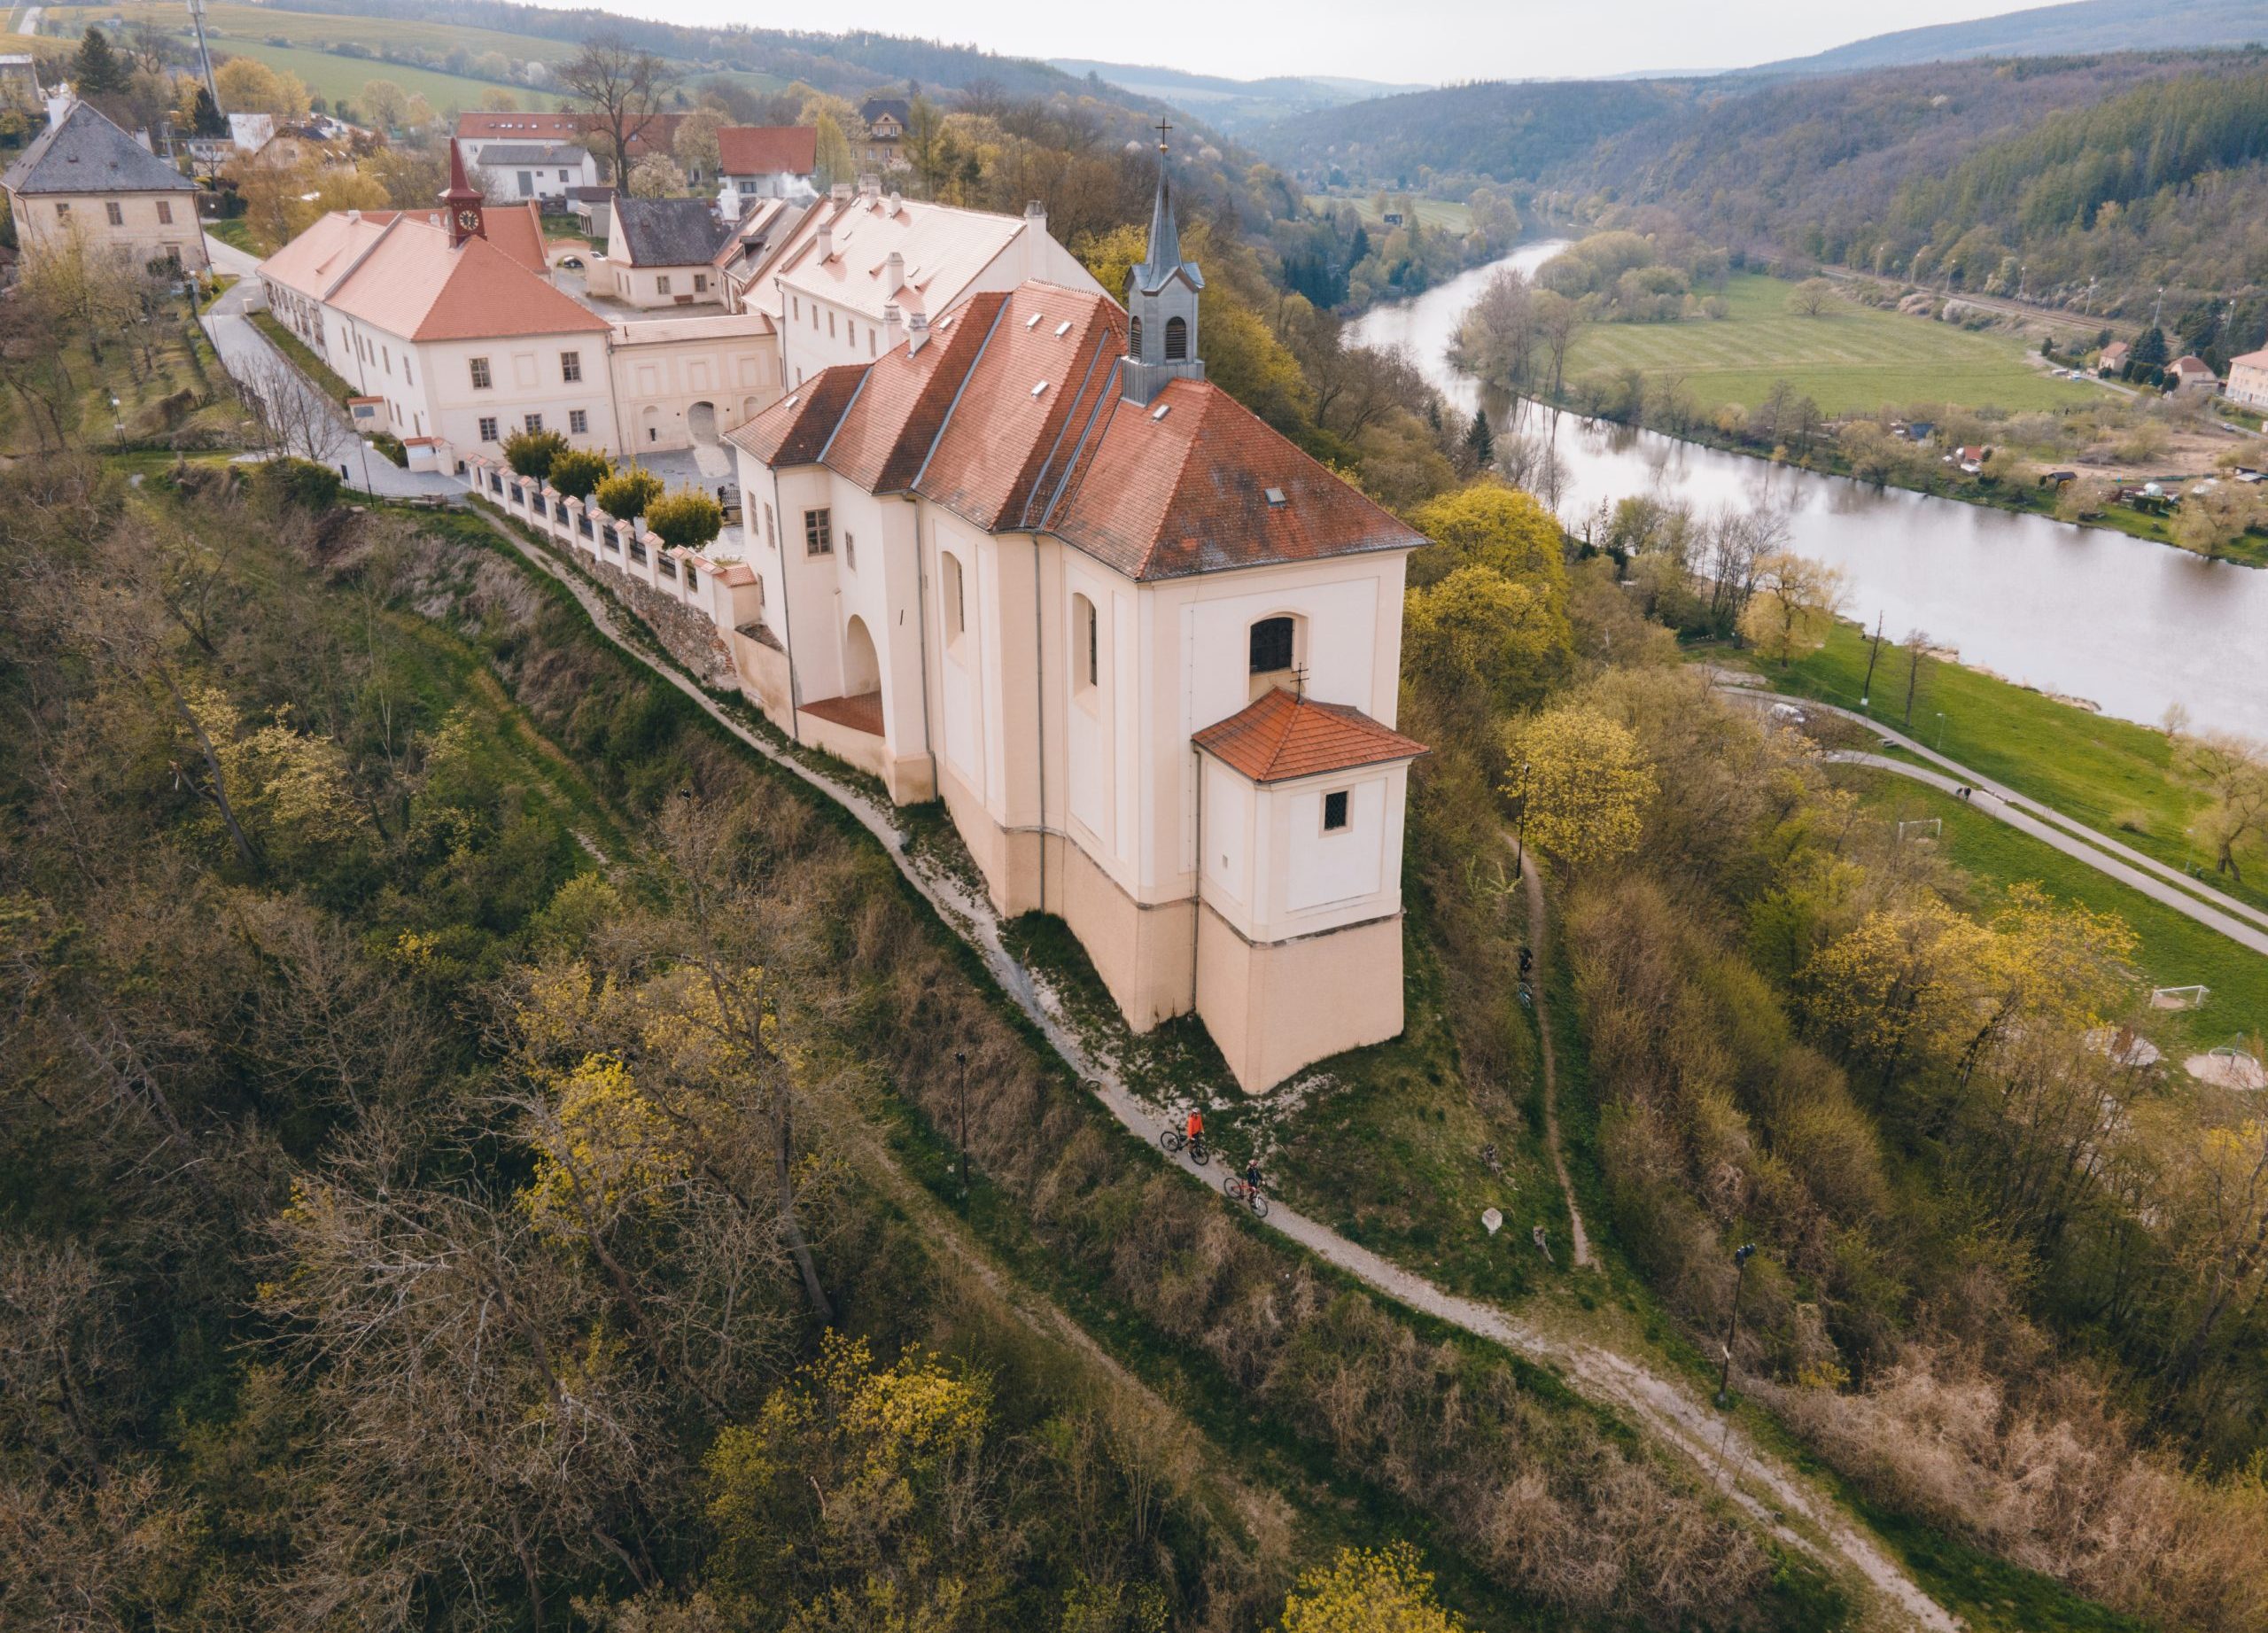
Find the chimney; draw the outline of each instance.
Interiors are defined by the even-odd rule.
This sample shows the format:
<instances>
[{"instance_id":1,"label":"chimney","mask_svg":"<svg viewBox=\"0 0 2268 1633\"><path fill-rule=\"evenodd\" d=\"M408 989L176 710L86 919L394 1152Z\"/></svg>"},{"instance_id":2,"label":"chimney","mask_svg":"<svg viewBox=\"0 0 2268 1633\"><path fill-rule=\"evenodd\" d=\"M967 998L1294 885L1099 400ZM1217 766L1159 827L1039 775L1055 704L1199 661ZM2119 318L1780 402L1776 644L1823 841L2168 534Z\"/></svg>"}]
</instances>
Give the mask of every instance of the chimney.
<instances>
[{"instance_id":1,"label":"chimney","mask_svg":"<svg viewBox=\"0 0 2268 1633\"><path fill-rule=\"evenodd\" d=\"M350 207L346 213L347 221L351 223L358 223L361 219L361 213L359 207Z\"/></svg>"},{"instance_id":2,"label":"chimney","mask_svg":"<svg viewBox=\"0 0 2268 1633\"><path fill-rule=\"evenodd\" d=\"M921 311L905 315L908 330L907 338L909 354L918 352L927 343L929 325L927 315Z\"/></svg>"},{"instance_id":3,"label":"chimney","mask_svg":"<svg viewBox=\"0 0 2268 1633\"><path fill-rule=\"evenodd\" d=\"M1028 203L1025 214L1026 223L1037 233L1043 235L1046 234L1048 216L1045 203L1034 198Z\"/></svg>"},{"instance_id":4,"label":"chimney","mask_svg":"<svg viewBox=\"0 0 2268 1633\"><path fill-rule=\"evenodd\" d=\"M849 203L853 197L853 188L850 183L835 183L830 189L830 198L836 203Z\"/></svg>"},{"instance_id":5,"label":"chimney","mask_svg":"<svg viewBox=\"0 0 2268 1633\"><path fill-rule=\"evenodd\" d=\"M905 337L904 314L895 302L886 303L883 308L884 350L894 351Z\"/></svg>"},{"instance_id":6,"label":"chimney","mask_svg":"<svg viewBox=\"0 0 2268 1633\"><path fill-rule=\"evenodd\" d=\"M905 285L905 264L903 253L893 249L887 257L884 269L885 296L895 296Z\"/></svg>"},{"instance_id":7,"label":"chimney","mask_svg":"<svg viewBox=\"0 0 2268 1633\"><path fill-rule=\"evenodd\" d=\"M833 253L831 224L830 221L821 221L817 226L815 237L819 261L823 263L830 259Z\"/></svg>"},{"instance_id":8,"label":"chimney","mask_svg":"<svg viewBox=\"0 0 2268 1633\"><path fill-rule=\"evenodd\" d=\"M873 175L867 175L858 177L858 189L860 195L867 198L878 198L881 195L881 187L879 176Z\"/></svg>"},{"instance_id":9,"label":"chimney","mask_svg":"<svg viewBox=\"0 0 2268 1633\"><path fill-rule=\"evenodd\" d=\"M895 190L887 196L885 214L893 218L901 213L902 206L902 196Z\"/></svg>"}]
</instances>

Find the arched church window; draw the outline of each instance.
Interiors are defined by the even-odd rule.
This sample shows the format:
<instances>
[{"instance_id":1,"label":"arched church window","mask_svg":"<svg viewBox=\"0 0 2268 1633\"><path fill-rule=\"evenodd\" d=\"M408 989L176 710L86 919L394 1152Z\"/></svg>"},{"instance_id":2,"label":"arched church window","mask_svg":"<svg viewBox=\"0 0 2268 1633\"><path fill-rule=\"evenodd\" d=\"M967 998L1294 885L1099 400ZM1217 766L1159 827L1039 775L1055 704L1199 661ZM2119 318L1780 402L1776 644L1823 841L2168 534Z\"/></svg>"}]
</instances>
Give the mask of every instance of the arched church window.
<instances>
[{"instance_id":1,"label":"arched church window","mask_svg":"<svg viewBox=\"0 0 2268 1633\"><path fill-rule=\"evenodd\" d=\"M1138 357L1141 352L1143 333L1142 319L1138 316L1133 316L1130 321L1130 345L1129 349L1130 354Z\"/></svg>"},{"instance_id":2,"label":"arched church window","mask_svg":"<svg viewBox=\"0 0 2268 1633\"><path fill-rule=\"evenodd\" d=\"M1164 355L1168 362L1186 360L1188 354L1188 326L1185 319L1177 315L1169 319L1166 328Z\"/></svg>"},{"instance_id":3,"label":"arched church window","mask_svg":"<svg viewBox=\"0 0 2268 1633\"><path fill-rule=\"evenodd\" d=\"M1259 620L1251 626L1249 642L1249 668L1253 674L1271 673L1291 669L1293 659L1294 622L1291 617L1277 617Z\"/></svg>"}]
</instances>

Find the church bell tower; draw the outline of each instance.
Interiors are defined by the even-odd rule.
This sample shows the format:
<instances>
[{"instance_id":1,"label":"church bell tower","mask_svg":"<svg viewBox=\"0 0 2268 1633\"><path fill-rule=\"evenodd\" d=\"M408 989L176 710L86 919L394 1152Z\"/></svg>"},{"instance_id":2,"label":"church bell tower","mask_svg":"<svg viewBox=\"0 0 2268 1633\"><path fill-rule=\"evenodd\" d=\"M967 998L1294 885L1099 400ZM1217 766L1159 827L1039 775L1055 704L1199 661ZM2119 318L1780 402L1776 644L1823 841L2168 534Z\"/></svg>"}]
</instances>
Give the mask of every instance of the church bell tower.
<instances>
[{"instance_id":1,"label":"church bell tower","mask_svg":"<svg viewBox=\"0 0 2268 1633\"><path fill-rule=\"evenodd\" d=\"M485 237L483 195L469 183L460 144L453 138L450 144L450 186L439 195L452 247L461 246L470 237Z\"/></svg>"},{"instance_id":2,"label":"church bell tower","mask_svg":"<svg viewBox=\"0 0 2268 1633\"><path fill-rule=\"evenodd\" d=\"M1125 303L1130 317L1129 346L1122 372L1126 400L1145 406L1171 380L1179 377L1202 379L1203 365L1199 350L1199 296L1205 284L1198 265L1182 259L1167 167L1169 122L1159 123L1159 173L1146 259L1130 271Z\"/></svg>"}]
</instances>

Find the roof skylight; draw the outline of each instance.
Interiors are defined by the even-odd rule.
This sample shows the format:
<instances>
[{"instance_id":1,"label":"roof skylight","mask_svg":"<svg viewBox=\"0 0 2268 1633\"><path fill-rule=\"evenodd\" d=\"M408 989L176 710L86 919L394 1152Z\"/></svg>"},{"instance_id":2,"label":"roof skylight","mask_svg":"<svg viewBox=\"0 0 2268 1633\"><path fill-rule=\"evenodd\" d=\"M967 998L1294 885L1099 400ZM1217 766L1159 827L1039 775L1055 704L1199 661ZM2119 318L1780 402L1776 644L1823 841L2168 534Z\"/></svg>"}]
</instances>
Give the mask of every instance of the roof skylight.
<instances>
[{"instance_id":1,"label":"roof skylight","mask_svg":"<svg viewBox=\"0 0 2268 1633\"><path fill-rule=\"evenodd\" d=\"M1272 507L1282 507L1287 502L1285 492L1280 487L1270 486L1263 491L1267 502Z\"/></svg>"},{"instance_id":2,"label":"roof skylight","mask_svg":"<svg viewBox=\"0 0 2268 1633\"><path fill-rule=\"evenodd\" d=\"M1049 381L1043 379L1035 385L1031 391L1030 395L1035 399L1042 395L1048 389Z\"/></svg>"},{"instance_id":3,"label":"roof skylight","mask_svg":"<svg viewBox=\"0 0 2268 1633\"><path fill-rule=\"evenodd\" d=\"M1037 326L1042 320L1042 314L1035 313L1027 319L1027 329L1029 330Z\"/></svg>"},{"instance_id":4,"label":"roof skylight","mask_svg":"<svg viewBox=\"0 0 2268 1633\"><path fill-rule=\"evenodd\" d=\"M1161 421L1166 417L1171 407L1170 403L1161 403L1153 411L1150 416L1153 422Z\"/></svg>"},{"instance_id":5,"label":"roof skylight","mask_svg":"<svg viewBox=\"0 0 2268 1633\"><path fill-rule=\"evenodd\" d=\"M1061 338L1068 332L1072 326L1071 321L1067 319L1058 324L1053 332L1057 338Z\"/></svg>"}]
</instances>

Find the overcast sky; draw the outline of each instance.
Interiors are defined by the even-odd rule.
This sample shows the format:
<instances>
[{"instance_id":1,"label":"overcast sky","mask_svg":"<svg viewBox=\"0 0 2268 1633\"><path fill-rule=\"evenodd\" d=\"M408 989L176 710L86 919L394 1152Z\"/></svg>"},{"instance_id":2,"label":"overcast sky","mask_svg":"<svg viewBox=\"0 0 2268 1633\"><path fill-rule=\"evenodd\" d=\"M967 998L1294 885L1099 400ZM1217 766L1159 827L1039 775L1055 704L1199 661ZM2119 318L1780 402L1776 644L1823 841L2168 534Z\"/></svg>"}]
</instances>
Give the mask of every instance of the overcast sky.
<instances>
[{"instance_id":1,"label":"overcast sky","mask_svg":"<svg viewBox=\"0 0 2268 1633\"><path fill-rule=\"evenodd\" d=\"M1249 0L1131 0L1117 4L1041 0L846 0L823 9L749 4L746 0L595 0L613 10L672 20L837 31L864 28L975 44L1005 54L1153 64L1240 78L1297 73L1424 83L1489 78L1596 76L1651 70L1732 67L1800 55L1879 33L2018 10L2023 0L1912 0L1893 8L1841 0L1318 0L1254 4Z\"/></svg>"}]
</instances>

